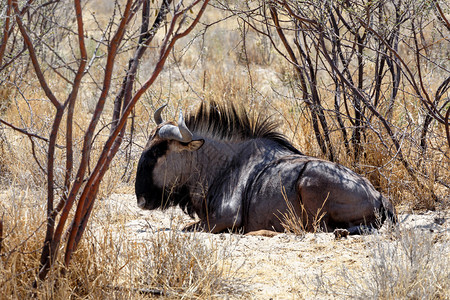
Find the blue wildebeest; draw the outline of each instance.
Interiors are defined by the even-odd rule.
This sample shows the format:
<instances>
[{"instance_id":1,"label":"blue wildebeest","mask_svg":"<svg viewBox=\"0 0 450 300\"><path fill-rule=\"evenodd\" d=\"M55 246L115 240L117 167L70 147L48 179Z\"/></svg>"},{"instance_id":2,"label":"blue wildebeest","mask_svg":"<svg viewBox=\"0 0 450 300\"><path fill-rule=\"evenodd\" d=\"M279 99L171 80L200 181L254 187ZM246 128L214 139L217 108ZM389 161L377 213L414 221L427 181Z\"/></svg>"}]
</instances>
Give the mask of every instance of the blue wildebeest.
<instances>
[{"instance_id":1,"label":"blue wildebeest","mask_svg":"<svg viewBox=\"0 0 450 300\"><path fill-rule=\"evenodd\" d=\"M301 217L306 230L313 230L313 220L319 213L324 216L320 219L321 230L347 229L351 233L358 233L362 227L379 227L386 217L396 219L393 205L375 189L369 181L342 165L304 155L290 144L284 136L276 132L276 123L262 117L250 118L244 110L239 110L235 107L211 103L202 105L196 114L188 115L185 122L180 110L178 123L162 121L161 113L162 107L156 111L154 116L157 126L152 133L138 163L135 186L138 206L143 209L162 209L178 205L192 217L196 214L201 221L185 229L191 230L195 228L216 233L231 230L246 232L265 230L283 231L282 216L287 214L288 207ZM381 222L376 218L381 215Z\"/></svg>"}]
</instances>

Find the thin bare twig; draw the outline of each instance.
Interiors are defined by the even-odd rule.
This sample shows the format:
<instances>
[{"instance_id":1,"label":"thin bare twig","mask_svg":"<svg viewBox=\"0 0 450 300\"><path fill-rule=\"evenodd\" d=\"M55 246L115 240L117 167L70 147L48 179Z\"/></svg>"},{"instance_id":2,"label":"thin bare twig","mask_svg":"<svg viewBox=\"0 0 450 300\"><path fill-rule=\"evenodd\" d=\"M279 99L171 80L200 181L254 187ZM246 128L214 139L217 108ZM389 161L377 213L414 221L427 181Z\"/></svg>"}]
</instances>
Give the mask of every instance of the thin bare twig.
<instances>
[{"instance_id":1,"label":"thin bare twig","mask_svg":"<svg viewBox=\"0 0 450 300\"><path fill-rule=\"evenodd\" d=\"M33 137L41 140L46 142L47 143L50 141L46 138L36 134L28 132L27 130L17 127L10 123L2 119L0 119L0 123L1 123L13 129L14 130L26 135L30 137ZM61 149L62 149L65 147L58 145L55 146Z\"/></svg>"}]
</instances>

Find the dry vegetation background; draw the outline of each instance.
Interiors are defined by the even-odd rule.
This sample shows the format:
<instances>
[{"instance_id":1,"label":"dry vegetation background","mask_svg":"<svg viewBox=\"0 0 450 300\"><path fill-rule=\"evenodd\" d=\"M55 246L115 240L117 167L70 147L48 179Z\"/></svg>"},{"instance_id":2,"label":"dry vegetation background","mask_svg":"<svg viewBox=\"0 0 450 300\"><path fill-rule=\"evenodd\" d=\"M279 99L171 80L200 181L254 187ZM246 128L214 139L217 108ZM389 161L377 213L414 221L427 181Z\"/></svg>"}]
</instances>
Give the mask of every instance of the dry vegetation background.
<instances>
[{"instance_id":1,"label":"dry vegetation background","mask_svg":"<svg viewBox=\"0 0 450 300\"><path fill-rule=\"evenodd\" d=\"M260 248L279 249L264 267L275 269L287 261L300 269L317 269L321 264L302 264L308 250L326 255L327 251L350 251L351 256L341 260L337 257L330 259L340 271L325 269L324 273L294 273L287 282L289 293L278 294L281 298L448 299L450 286L448 220L450 189L450 141L448 137L448 117L450 109L450 7L446 1L387 1L338 3L335 12L322 1L212 1L193 30L177 41L158 77L139 99L127 119L122 142L113 155L98 189L94 189L92 201L96 199L85 234L79 241L68 266L63 257L57 257L45 280L39 280L47 221L49 192L64 200L76 178L74 173L67 177L68 145L68 112L64 110L59 131L55 138L53 189L49 191L49 145L56 109L42 85L16 21L11 17L9 36L0 60L0 259L0 298L78 299L167 297L171 298L262 297L273 294L253 284L243 275L255 268L249 254L264 255ZM334 160L364 175L393 202L401 215L431 211L430 222L439 227L395 228L367 239L351 238L340 244L326 235L284 234L274 240L253 237L245 238L232 235L186 234L176 231L186 220L175 210L164 215L139 212L134 206L134 172L142 149L153 126L153 111L168 102L165 119L174 119L178 110L194 111L202 101L241 103L252 114L270 115L280 122L279 129L305 154ZM37 1L8 1L1 4L0 26L6 27L9 5L16 3L20 11L29 5L29 10L20 15L35 45L34 50L49 89L57 99L69 99L82 54L78 44L76 15L72 3ZM107 46L120 26L126 1L82 1L86 57L85 74L81 80L74 108L72 140L74 169L82 164L85 136L103 91L109 50ZM110 89L105 98L105 106L92 133L92 145L81 185L90 178L115 125L113 121L114 103L137 47L142 20L139 13L131 19L115 56ZM155 72L174 13L169 12L141 59L132 88L134 96ZM339 33L327 25L329 15L349 17L346 24L337 18ZM162 1L149 1L151 23L161 11ZM187 28L199 12L199 5L187 11ZM286 275L282 272L272 277L262 271L253 275L271 281ZM69 221L58 249L64 251L70 231ZM371 13L380 17L368 27L361 26ZM321 45L321 32L340 38L328 39ZM291 251L281 251L278 246L282 241ZM75 206L67 213L70 222L75 213ZM325 60L327 52L336 68ZM277 32L276 21L284 33ZM161 231L157 228L171 228L175 230Z\"/></svg>"}]
</instances>

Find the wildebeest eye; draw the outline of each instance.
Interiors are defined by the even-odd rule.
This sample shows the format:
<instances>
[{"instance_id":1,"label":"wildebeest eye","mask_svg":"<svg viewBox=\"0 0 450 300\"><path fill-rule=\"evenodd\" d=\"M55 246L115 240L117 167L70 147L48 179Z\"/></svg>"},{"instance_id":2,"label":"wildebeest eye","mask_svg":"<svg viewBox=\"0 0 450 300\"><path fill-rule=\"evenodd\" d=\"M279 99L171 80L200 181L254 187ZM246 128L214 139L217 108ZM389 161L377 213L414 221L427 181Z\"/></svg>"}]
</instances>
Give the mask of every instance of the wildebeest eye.
<instances>
[{"instance_id":1,"label":"wildebeest eye","mask_svg":"<svg viewBox=\"0 0 450 300\"><path fill-rule=\"evenodd\" d=\"M162 150L161 152L161 148L160 150L158 146L157 148L151 150L153 151L151 151L152 157L157 158L163 155Z\"/></svg>"},{"instance_id":2,"label":"wildebeest eye","mask_svg":"<svg viewBox=\"0 0 450 300\"><path fill-rule=\"evenodd\" d=\"M154 158L156 159L164 155L165 155L166 151L167 151L168 145L167 140L156 145L150 149L151 151L150 155Z\"/></svg>"}]
</instances>

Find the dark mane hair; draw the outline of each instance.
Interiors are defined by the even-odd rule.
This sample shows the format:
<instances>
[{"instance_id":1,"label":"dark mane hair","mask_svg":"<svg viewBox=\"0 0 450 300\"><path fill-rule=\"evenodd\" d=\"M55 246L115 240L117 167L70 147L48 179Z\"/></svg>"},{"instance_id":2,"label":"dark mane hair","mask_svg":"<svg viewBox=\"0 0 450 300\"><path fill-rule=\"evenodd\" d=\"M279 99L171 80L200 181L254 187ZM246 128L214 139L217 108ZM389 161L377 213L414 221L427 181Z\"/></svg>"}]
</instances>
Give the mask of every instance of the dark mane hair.
<instances>
[{"instance_id":1,"label":"dark mane hair","mask_svg":"<svg viewBox=\"0 0 450 300\"><path fill-rule=\"evenodd\" d=\"M272 140L298 154L303 154L291 144L284 135L276 131L279 124L271 118L258 113L256 117L250 117L245 109L239 108L232 104L219 104L215 102L203 103L195 114L188 114L185 119L187 127L192 131L214 138L223 139L232 141L237 140L243 140L261 138Z\"/></svg>"}]
</instances>

